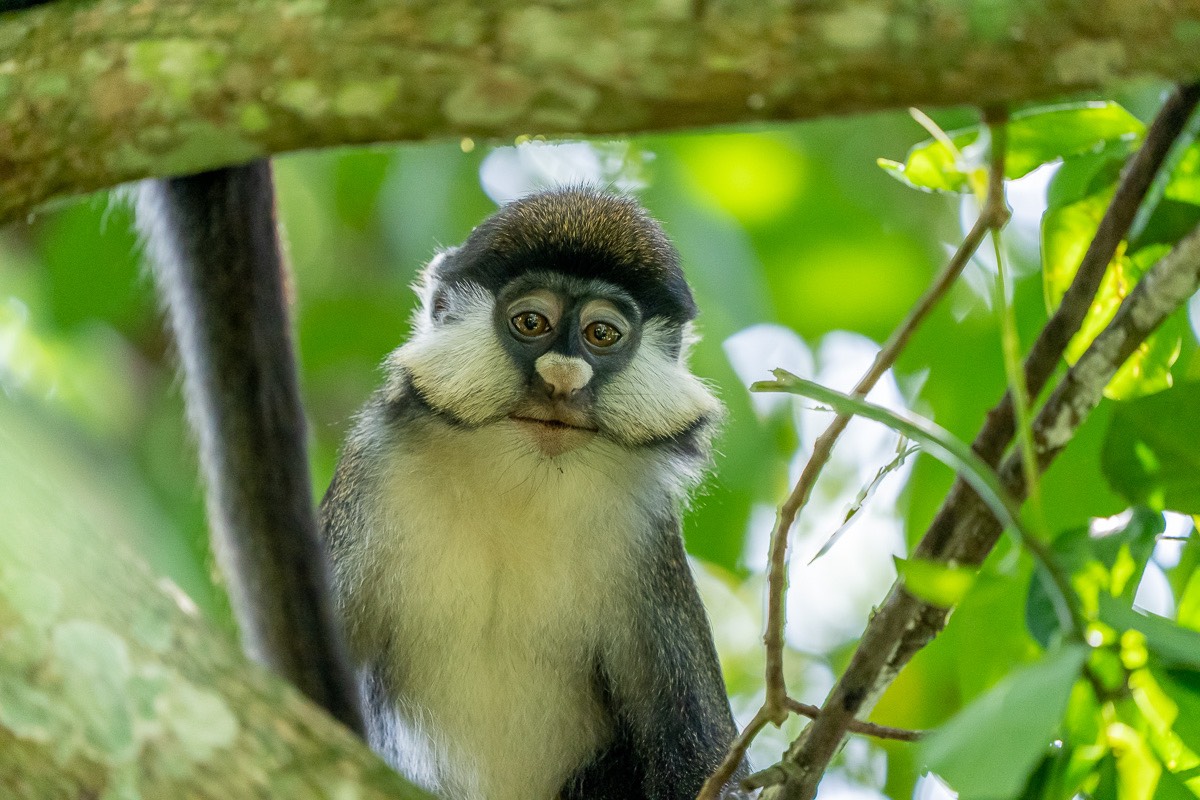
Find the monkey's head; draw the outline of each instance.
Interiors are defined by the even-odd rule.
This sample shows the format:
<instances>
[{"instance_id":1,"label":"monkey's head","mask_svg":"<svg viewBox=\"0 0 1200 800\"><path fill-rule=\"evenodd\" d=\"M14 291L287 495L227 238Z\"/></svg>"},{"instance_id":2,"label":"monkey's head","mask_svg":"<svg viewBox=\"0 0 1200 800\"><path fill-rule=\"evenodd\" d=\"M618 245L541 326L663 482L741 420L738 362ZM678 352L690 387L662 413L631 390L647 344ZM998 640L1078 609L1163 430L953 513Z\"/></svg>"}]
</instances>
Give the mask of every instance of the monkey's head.
<instances>
[{"instance_id":1,"label":"monkey's head","mask_svg":"<svg viewBox=\"0 0 1200 800\"><path fill-rule=\"evenodd\" d=\"M676 251L661 228L634 200L588 190L568 189L537 194L508 204L478 226L461 246L440 253L425 269L418 289L421 295L412 338L388 359L393 388L408 384L428 408L464 426L510 425L549 458L584 445L599 435L629 448L670 442L703 430L721 410L717 400L687 368L686 359L695 305Z\"/></svg>"}]
</instances>

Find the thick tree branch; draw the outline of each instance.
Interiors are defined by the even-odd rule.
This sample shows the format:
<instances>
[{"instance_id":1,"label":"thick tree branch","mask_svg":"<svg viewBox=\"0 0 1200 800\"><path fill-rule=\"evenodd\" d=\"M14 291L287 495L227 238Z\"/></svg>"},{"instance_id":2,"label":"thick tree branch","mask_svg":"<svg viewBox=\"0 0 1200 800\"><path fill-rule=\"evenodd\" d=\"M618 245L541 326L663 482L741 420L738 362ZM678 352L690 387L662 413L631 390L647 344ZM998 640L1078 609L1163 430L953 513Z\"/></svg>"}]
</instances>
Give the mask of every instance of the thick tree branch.
<instances>
[{"instance_id":1,"label":"thick tree branch","mask_svg":"<svg viewBox=\"0 0 1200 800\"><path fill-rule=\"evenodd\" d=\"M290 686L247 661L227 633L205 624L184 594L165 580L156 580L132 551L133 543L153 542L163 537L141 496L121 482L122 467L55 433L43 415L17 410L0 392L0 566L0 796L7 800L75 800L105 797L325 800L339 796L376 800L432 800L393 773L366 745Z\"/></svg>"},{"instance_id":2,"label":"thick tree branch","mask_svg":"<svg viewBox=\"0 0 1200 800\"><path fill-rule=\"evenodd\" d=\"M1102 396L1103 390L1118 368L1158 326L1200 288L1200 227L1183 238L1174 249L1148 272L1122 304L1112 322L1099 335L1044 404L1032 425L1040 469L1044 469L1063 449ZM782 784L767 796L774 800L811 800L826 766L843 740L850 721L867 708L900 666L944 625L949 610L930 605L911 596L898 581L865 632L851 663L830 694L817 719L791 747L786 757L790 768L772 774ZM937 556L958 564L979 564L995 544L1003 529L973 492L974 501L961 501L955 517L954 532ZM1024 499L1026 488L1019 454L1014 453L1000 466L999 475L1004 486L1015 499Z\"/></svg>"},{"instance_id":3,"label":"thick tree branch","mask_svg":"<svg viewBox=\"0 0 1200 800\"><path fill-rule=\"evenodd\" d=\"M519 0L498 5L480 0L417 4L375 0L212 0L202 5L172 0L75 0L0 16L0 221L16 218L43 201L144 177L190 173L302 148L451 136L510 137L523 133L600 135L766 120L788 120L916 105L1015 103L1104 87L1135 76L1187 81L1200 75L1200 0L1132 0L1099 4L1078 0L1050 4L957 2L689 3L672 0L588 0L568 5Z\"/></svg>"}]
</instances>

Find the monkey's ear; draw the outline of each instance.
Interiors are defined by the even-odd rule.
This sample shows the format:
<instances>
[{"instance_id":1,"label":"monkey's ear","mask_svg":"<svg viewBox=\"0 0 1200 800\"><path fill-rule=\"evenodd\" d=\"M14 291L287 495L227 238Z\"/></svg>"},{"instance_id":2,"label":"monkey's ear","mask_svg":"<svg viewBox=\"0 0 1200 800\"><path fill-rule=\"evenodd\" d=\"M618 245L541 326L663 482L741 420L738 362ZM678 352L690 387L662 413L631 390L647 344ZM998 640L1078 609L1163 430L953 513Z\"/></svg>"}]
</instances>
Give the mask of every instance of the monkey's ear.
<instances>
[{"instance_id":1,"label":"monkey's ear","mask_svg":"<svg viewBox=\"0 0 1200 800\"><path fill-rule=\"evenodd\" d=\"M437 253L420 272L413 288L420 301L414 315L413 326L419 330L424 330L440 324L448 308L448 300L446 290L441 279L441 271L445 261L455 253L457 248L448 248Z\"/></svg>"}]
</instances>

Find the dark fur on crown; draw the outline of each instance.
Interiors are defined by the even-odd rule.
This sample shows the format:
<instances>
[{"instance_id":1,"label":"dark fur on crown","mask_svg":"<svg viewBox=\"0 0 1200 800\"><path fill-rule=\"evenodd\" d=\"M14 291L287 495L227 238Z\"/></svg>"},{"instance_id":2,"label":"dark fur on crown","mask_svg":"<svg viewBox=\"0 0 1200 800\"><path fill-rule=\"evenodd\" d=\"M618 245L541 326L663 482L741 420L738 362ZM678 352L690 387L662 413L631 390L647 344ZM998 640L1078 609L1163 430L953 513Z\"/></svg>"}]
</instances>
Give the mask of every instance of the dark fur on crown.
<instances>
[{"instance_id":1,"label":"dark fur on crown","mask_svg":"<svg viewBox=\"0 0 1200 800\"><path fill-rule=\"evenodd\" d=\"M679 255L658 223L635 200L585 188L565 188L539 193L509 203L474 229L464 244L448 253L437 269L437 278L448 285L467 280L481 285L495 294L517 276L532 271L560 272L586 279L600 279L625 289L638 303L645 318L664 317L679 326L696 317L696 306L681 269Z\"/></svg>"}]
</instances>

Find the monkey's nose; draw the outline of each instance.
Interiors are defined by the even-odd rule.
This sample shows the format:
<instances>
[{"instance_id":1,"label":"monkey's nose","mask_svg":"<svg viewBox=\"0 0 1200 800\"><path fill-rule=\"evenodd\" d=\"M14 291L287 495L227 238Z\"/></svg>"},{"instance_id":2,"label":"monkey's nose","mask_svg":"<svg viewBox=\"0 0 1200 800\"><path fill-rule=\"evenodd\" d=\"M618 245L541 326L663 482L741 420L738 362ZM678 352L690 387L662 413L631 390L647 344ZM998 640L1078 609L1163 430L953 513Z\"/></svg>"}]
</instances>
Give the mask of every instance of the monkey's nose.
<instances>
[{"instance_id":1,"label":"monkey's nose","mask_svg":"<svg viewBox=\"0 0 1200 800\"><path fill-rule=\"evenodd\" d=\"M535 368L545 385L547 394L556 399L570 399L588 384L593 374L591 365L581 358L554 353L547 353L536 359Z\"/></svg>"}]
</instances>

